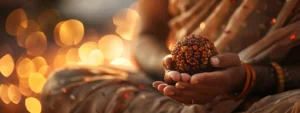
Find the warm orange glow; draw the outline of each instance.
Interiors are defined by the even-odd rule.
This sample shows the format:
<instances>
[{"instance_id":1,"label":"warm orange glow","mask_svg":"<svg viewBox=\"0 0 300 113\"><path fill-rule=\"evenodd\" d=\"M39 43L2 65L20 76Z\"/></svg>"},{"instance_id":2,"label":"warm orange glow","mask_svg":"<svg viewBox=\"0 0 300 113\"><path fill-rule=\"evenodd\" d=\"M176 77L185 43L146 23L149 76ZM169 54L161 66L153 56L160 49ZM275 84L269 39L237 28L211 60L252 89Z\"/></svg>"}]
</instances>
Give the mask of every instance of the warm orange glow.
<instances>
[{"instance_id":1,"label":"warm orange glow","mask_svg":"<svg viewBox=\"0 0 300 113\"><path fill-rule=\"evenodd\" d=\"M107 35L103 37L99 40L98 45L98 46L103 53L105 58L108 59L113 59L120 56L122 54L123 50L123 42L121 38L115 35Z\"/></svg>"},{"instance_id":2,"label":"warm orange glow","mask_svg":"<svg viewBox=\"0 0 300 113\"><path fill-rule=\"evenodd\" d=\"M17 41L19 46L24 47L25 47L25 44L27 39L29 35L35 32L39 31L39 27L37 23L38 22L36 22L33 20L30 20L26 21L22 22L24 23L26 22L27 26L27 27L20 26L18 30L17 31Z\"/></svg>"},{"instance_id":3,"label":"warm orange glow","mask_svg":"<svg viewBox=\"0 0 300 113\"><path fill-rule=\"evenodd\" d=\"M43 11L38 18L38 23L41 29L44 30L48 28L46 27L56 24L58 22L59 22L60 15L58 11L55 9L48 9L44 11Z\"/></svg>"},{"instance_id":4,"label":"warm orange glow","mask_svg":"<svg viewBox=\"0 0 300 113\"><path fill-rule=\"evenodd\" d=\"M80 58L82 62L88 62L91 51L98 49L98 47L97 43L93 42L87 42L83 44L82 44L79 49L78 51L79 55Z\"/></svg>"},{"instance_id":5,"label":"warm orange glow","mask_svg":"<svg viewBox=\"0 0 300 113\"><path fill-rule=\"evenodd\" d=\"M276 19L274 17L271 21L271 24L275 24L276 23Z\"/></svg>"},{"instance_id":6,"label":"warm orange glow","mask_svg":"<svg viewBox=\"0 0 300 113\"><path fill-rule=\"evenodd\" d=\"M92 50L88 58L88 64L91 65L99 65L103 64L104 60L104 57L101 51L99 50Z\"/></svg>"},{"instance_id":7,"label":"warm orange glow","mask_svg":"<svg viewBox=\"0 0 300 113\"><path fill-rule=\"evenodd\" d=\"M52 69L51 66L47 65L43 65L45 66L40 67L38 71L40 73L46 77L48 77L48 75Z\"/></svg>"},{"instance_id":8,"label":"warm orange glow","mask_svg":"<svg viewBox=\"0 0 300 113\"><path fill-rule=\"evenodd\" d=\"M17 9L11 12L7 18L6 21L6 32L11 35L14 36L16 36L17 32L17 31L19 28L21 26L26 28L27 26L27 17L25 11L23 9L19 8L20 9Z\"/></svg>"},{"instance_id":9,"label":"warm orange glow","mask_svg":"<svg viewBox=\"0 0 300 113\"><path fill-rule=\"evenodd\" d=\"M127 66L132 67L133 65L132 64L128 59L124 58L117 58L110 62L111 65L116 65Z\"/></svg>"},{"instance_id":10,"label":"warm orange glow","mask_svg":"<svg viewBox=\"0 0 300 113\"><path fill-rule=\"evenodd\" d=\"M200 28L203 29L204 29L206 24L203 22L200 23Z\"/></svg>"},{"instance_id":11,"label":"warm orange glow","mask_svg":"<svg viewBox=\"0 0 300 113\"><path fill-rule=\"evenodd\" d=\"M0 70L3 76L8 77L10 76L14 69L15 63L14 65L14 61L11 55L9 54L7 54L1 58L0 61Z\"/></svg>"},{"instance_id":12,"label":"warm orange glow","mask_svg":"<svg viewBox=\"0 0 300 113\"><path fill-rule=\"evenodd\" d=\"M54 60L53 63L54 68L59 68L64 66L66 61L65 60L65 55L56 55Z\"/></svg>"},{"instance_id":13,"label":"warm orange glow","mask_svg":"<svg viewBox=\"0 0 300 113\"><path fill-rule=\"evenodd\" d=\"M0 96L2 100L5 104L9 104L11 102L8 96L8 86L3 84L0 84Z\"/></svg>"},{"instance_id":14,"label":"warm orange glow","mask_svg":"<svg viewBox=\"0 0 300 113\"><path fill-rule=\"evenodd\" d=\"M125 9L123 10L113 17L113 23L117 26L116 31L116 33L120 35L120 36L126 40L132 40L134 37L135 33L138 28L137 27L138 21L139 23L140 17L139 15L135 10L131 9Z\"/></svg>"},{"instance_id":15,"label":"warm orange glow","mask_svg":"<svg viewBox=\"0 0 300 113\"><path fill-rule=\"evenodd\" d=\"M46 65L47 65L47 64L46 60L42 57L40 56L38 56L32 59L32 60L35 65L36 69L38 70L42 67Z\"/></svg>"},{"instance_id":16,"label":"warm orange glow","mask_svg":"<svg viewBox=\"0 0 300 113\"><path fill-rule=\"evenodd\" d=\"M47 40L45 34L42 32L35 32L31 34L30 34L27 39L26 41L26 45L25 46L27 50L27 54L34 56L38 56L43 54L45 51L47 47Z\"/></svg>"},{"instance_id":17,"label":"warm orange glow","mask_svg":"<svg viewBox=\"0 0 300 113\"><path fill-rule=\"evenodd\" d=\"M70 20L69 20L62 23L59 30L59 34L60 40L63 44L68 45L76 45L82 40L84 33L84 26L80 21L76 20L72 20L74 19Z\"/></svg>"},{"instance_id":18,"label":"warm orange glow","mask_svg":"<svg viewBox=\"0 0 300 113\"><path fill-rule=\"evenodd\" d=\"M62 21L60 22L55 26L54 31L54 39L57 45L61 46L65 46L66 45L62 43L60 39L59 33L61 26L65 21Z\"/></svg>"},{"instance_id":19,"label":"warm orange glow","mask_svg":"<svg viewBox=\"0 0 300 113\"><path fill-rule=\"evenodd\" d=\"M18 104L20 101L22 96L20 92L18 87L14 85L11 84L8 89L8 96L11 101L15 104Z\"/></svg>"},{"instance_id":20,"label":"warm orange glow","mask_svg":"<svg viewBox=\"0 0 300 113\"><path fill-rule=\"evenodd\" d=\"M20 91L22 95L27 96L27 97L32 95L32 93L33 93L29 87L28 80L28 78L20 78L19 81L19 91Z\"/></svg>"},{"instance_id":21,"label":"warm orange glow","mask_svg":"<svg viewBox=\"0 0 300 113\"><path fill-rule=\"evenodd\" d=\"M33 97L29 97L25 99L25 105L27 110L31 113L40 113L42 109L41 106L41 104L39 100Z\"/></svg>"},{"instance_id":22,"label":"warm orange glow","mask_svg":"<svg viewBox=\"0 0 300 113\"><path fill-rule=\"evenodd\" d=\"M17 73L20 78L27 78L29 77L31 73L36 72L36 68L34 62L28 58L24 58L24 60L23 58L17 66L17 70L16 68Z\"/></svg>"},{"instance_id":23,"label":"warm orange glow","mask_svg":"<svg viewBox=\"0 0 300 113\"><path fill-rule=\"evenodd\" d=\"M73 48L69 49L65 57L66 64L68 65L72 65L76 64L79 60L80 59L78 53L78 49L76 48Z\"/></svg>"},{"instance_id":24,"label":"warm orange glow","mask_svg":"<svg viewBox=\"0 0 300 113\"><path fill-rule=\"evenodd\" d=\"M36 93L40 93L41 92L43 87L46 82L46 80L44 76L40 73L32 73L30 76L28 81L30 89L34 92Z\"/></svg>"}]
</instances>

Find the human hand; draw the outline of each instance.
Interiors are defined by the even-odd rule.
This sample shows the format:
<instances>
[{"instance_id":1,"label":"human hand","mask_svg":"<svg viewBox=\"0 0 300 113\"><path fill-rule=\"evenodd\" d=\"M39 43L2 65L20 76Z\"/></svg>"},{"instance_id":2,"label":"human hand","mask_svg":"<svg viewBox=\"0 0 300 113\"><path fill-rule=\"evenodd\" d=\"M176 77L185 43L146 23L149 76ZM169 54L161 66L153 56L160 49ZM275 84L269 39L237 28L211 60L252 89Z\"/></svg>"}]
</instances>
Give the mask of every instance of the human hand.
<instances>
[{"instance_id":1,"label":"human hand","mask_svg":"<svg viewBox=\"0 0 300 113\"><path fill-rule=\"evenodd\" d=\"M180 73L176 71L166 71L164 78L166 82L158 81L154 82L152 86L156 88L164 94L177 101L181 102L185 104L204 104L212 101L218 96L223 94L237 91L241 90L244 85L245 79L245 68L241 65L240 60L237 54L231 53L225 54L220 54L213 57L210 60L211 65L215 67L220 69L212 72L207 72L195 74L191 76L186 73ZM172 70L172 63L171 56L164 57L163 63L167 70ZM168 83L173 83L176 82L176 86L165 84Z\"/></svg>"}]
</instances>

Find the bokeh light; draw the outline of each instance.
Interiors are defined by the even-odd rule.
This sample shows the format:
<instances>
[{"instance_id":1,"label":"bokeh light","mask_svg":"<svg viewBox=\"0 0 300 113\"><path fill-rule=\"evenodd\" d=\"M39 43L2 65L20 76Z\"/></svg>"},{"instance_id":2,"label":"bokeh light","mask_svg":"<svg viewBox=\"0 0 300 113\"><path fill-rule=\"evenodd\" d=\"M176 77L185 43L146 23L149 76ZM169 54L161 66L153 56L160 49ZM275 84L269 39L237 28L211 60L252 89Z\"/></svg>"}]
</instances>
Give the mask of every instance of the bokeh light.
<instances>
[{"instance_id":1,"label":"bokeh light","mask_svg":"<svg viewBox=\"0 0 300 113\"><path fill-rule=\"evenodd\" d=\"M29 86L32 91L36 93L40 93L41 92L44 85L46 81L45 77L40 73L34 72L36 73L31 73L28 80Z\"/></svg>"},{"instance_id":2,"label":"bokeh light","mask_svg":"<svg viewBox=\"0 0 300 113\"><path fill-rule=\"evenodd\" d=\"M8 77L11 75L14 69L15 63L14 65L14 61L11 55L9 54L7 54L1 58L0 61L0 70L3 76Z\"/></svg>"},{"instance_id":3,"label":"bokeh light","mask_svg":"<svg viewBox=\"0 0 300 113\"><path fill-rule=\"evenodd\" d=\"M17 38L16 36L18 44L18 45L22 47L25 47L26 41L29 35L35 32L39 31L39 27L37 23L38 22L36 22L33 20L30 20L26 21L24 21L24 23L26 22L27 26L27 27L20 26L18 30L17 31Z\"/></svg>"},{"instance_id":4,"label":"bokeh light","mask_svg":"<svg viewBox=\"0 0 300 113\"><path fill-rule=\"evenodd\" d=\"M65 57L66 65L73 65L77 63L80 59L78 53L78 49L76 48L72 48L67 51L69 52L67 52Z\"/></svg>"},{"instance_id":5,"label":"bokeh light","mask_svg":"<svg viewBox=\"0 0 300 113\"><path fill-rule=\"evenodd\" d=\"M82 62L88 62L91 51L98 49L98 46L96 42L87 42L83 44L82 44L79 49L78 51L79 55L80 58Z\"/></svg>"},{"instance_id":6,"label":"bokeh light","mask_svg":"<svg viewBox=\"0 0 300 113\"><path fill-rule=\"evenodd\" d=\"M36 69L37 70L38 70L42 67L46 65L47 65L47 64L46 60L42 57L40 56L38 56L32 59L32 60L35 65Z\"/></svg>"},{"instance_id":7,"label":"bokeh light","mask_svg":"<svg viewBox=\"0 0 300 113\"><path fill-rule=\"evenodd\" d=\"M5 25L6 31L7 33L13 36L16 36L17 32L17 31L19 28L21 26L25 28L27 27L27 17L25 11L23 9L19 8L20 9L17 9L11 12L8 16L6 20L6 27Z\"/></svg>"},{"instance_id":8,"label":"bokeh light","mask_svg":"<svg viewBox=\"0 0 300 113\"><path fill-rule=\"evenodd\" d=\"M28 97L32 95L33 93L29 87L28 78L20 78L19 81L19 90L21 94Z\"/></svg>"},{"instance_id":9,"label":"bokeh light","mask_svg":"<svg viewBox=\"0 0 300 113\"><path fill-rule=\"evenodd\" d=\"M29 97L25 99L25 105L27 110L31 113L40 113L42 109L41 106L41 104L39 100L33 97Z\"/></svg>"},{"instance_id":10,"label":"bokeh light","mask_svg":"<svg viewBox=\"0 0 300 113\"><path fill-rule=\"evenodd\" d=\"M92 50L88 58L88 64L91 65L99 65L103 64L104 60L104 57L101 51L102 50L95 49L97 50Z\"/></svg>"},{"instance_id":11,"label":"bokeh light","mask_svg":"<svg viewBox=\"0 0 300 113\"><path fill-rule=\"evenodd\" d=\"M113 22L116 26L116 33L120 35L120 36L126 40L132 40L136 32L138 26L137 26L140 19L140 17L138 13L135 10L131 9L125 9L123 10L122 10L117 14L113 17Z\"/></svg>"},{"instance_id":12,"label":"bokeh light","mask_svg":"<svg viewBox=\"0 0 300 113\"><path fill-rule=\"evenodd\" d=\"M5 104L9 104L11 102L8 96L8 86L3 84L0 84L0 96L2 100Z\"/></svg>"},{"instance_id":13,"label":"bokeh light","mask_svg":"<svg viewBox=\"0 0 300 113\"><path fill-rule=\"evenodd\" d=\"M200 23L200 28L203 29L204 29L206 24L203 22Z\"/></svg>"},{"instance_id":14,"label":"bokeh light","mask_svg":"<svg viewBox=\"0 0 300 113\"><path fill-rule=\"evenodd\" d=\"M60 31L61 25L66 21L62 21L60 22L55 26L54 31L54 39L57 45L61 46L65 46L66 45L62 43L60 37L59 33Z\"/></svg>"},{"instance_id":15,"label":"bokeh light","mask_svg":"<svg viewBox=\"0 0 300 113\"><path fill-rule=\"evenodd\" d=\"M35 32L31 34L30 34L27 39L26 41L26 45L24 46L26 46L27 54L34 56L38 56L43 54L45 51L47 47L47 40L45 34L42 32Z\"/></svg>"},{"instance_id":16,"label":"bokeh light","mask_svg":"<svg viewBox=\"0 0 300 113\"><path fill-rule=\"evenodd\" d=\"M100 39L98 43L98 46L103 53L105 58L108 59L113 59L118 57L122 54L123 50L123 42L121 38L115 35L106 35Z\"/></svg>"},{"instance_id":17,"label":"bokeh light","mask_svg":"<svg viewBox=\"0 0 300 113\"><path fill-rule=\"evenodd\" d=\"M13 101L14 104L18 104L20 101L22 96L20 92L18 87L15 85L11 84L8 89L8 96L12 103Z\"/></svg>"},{"instance_id":18,"label":"bokeh light","mask_svg":"<svg viewBox=\"0 0 300 113\"><path fill-rule=\"evenodd\" d=\"M116 65L127 66L132 67L133 66L131 62L129 62L131 61L125 58L117 58L110 62L111 65Z\"/></svg>"},{"instance_id":19,"label":"bokeh light","mask_svg":"<svg viewBox=\"0 0 300 113\"><path fill-rule=\"evenodd\" d=\"M43 65L45 66L40 67L38 71L40 73L46 77L48 77L48 76L50 73L52 69L52 67L48 65Z\"/></svg>"},{"instance_id":20,"label":"bokeh light","mask_svg":"<svg viewBox=\"0 0 300 113\"><path fill-rule=\"evenodd\" d=\"M27 78L29 77L31 73L36 72L36 68L34 63L31 59L27 58L23 58L17 66L17 73L20 79L21 78Z\"/></svg>"},{"instance_id":21,"label":"bokeh light","mask_svg":"<svg viewBox=\"0 0 300 113\"><path fill-rule=\"evenodd\" d=\"M71 19L73 20L68 20L64 22L60 25L59 32L59 37L61 42L66 45L76 45L82 40L84 33L84 26L80 21L76 20Z\"/></svg>"}]
</instances>

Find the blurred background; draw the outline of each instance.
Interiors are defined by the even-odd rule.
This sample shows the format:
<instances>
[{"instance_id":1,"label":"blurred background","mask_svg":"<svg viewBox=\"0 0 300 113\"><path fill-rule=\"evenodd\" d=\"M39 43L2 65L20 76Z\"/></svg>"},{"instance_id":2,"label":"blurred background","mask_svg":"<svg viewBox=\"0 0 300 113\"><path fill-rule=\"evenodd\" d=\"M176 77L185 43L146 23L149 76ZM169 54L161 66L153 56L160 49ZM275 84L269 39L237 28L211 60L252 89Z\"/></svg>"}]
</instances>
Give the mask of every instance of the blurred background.
<instances>
[{"instance_id":1,"label":"blurred background","mask_svg":"<svg viewBox=\"0 0 300 113\"><path fill-rule=\"evenodd\" d=\"M139 24L139 15L137 11L136 0L0 0L0 73L0 108L1 113L41 113L41 107L39 94L41 94L42 88L51 72L62 67L73 65L103 65L124 66L133 71L137 70L137 67L131 58L129 49L132 42L135 38L136 30Z\"/></svg>"}]
</instances>

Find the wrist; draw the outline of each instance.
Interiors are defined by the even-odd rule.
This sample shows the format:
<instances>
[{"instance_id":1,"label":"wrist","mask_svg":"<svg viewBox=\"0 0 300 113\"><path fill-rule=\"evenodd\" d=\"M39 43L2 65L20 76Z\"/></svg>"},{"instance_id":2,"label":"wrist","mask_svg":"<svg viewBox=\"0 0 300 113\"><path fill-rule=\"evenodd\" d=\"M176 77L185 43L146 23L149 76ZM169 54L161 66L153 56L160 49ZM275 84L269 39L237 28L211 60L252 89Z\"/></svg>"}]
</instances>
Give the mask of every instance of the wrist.
<instances>
[{"instance_id":1,"label":"wrist","mask_svg":"<svg viewBox=\"0 0 300 113\"><path fill-rule=\"evenodd\" d=\"M246 80L246 71L245 67L241 65L240 68L240 72L239 76L240 74L239 79L237 83L236 90L234 91L241 92L243 90Z\"/></svg>"}]
</instances>

